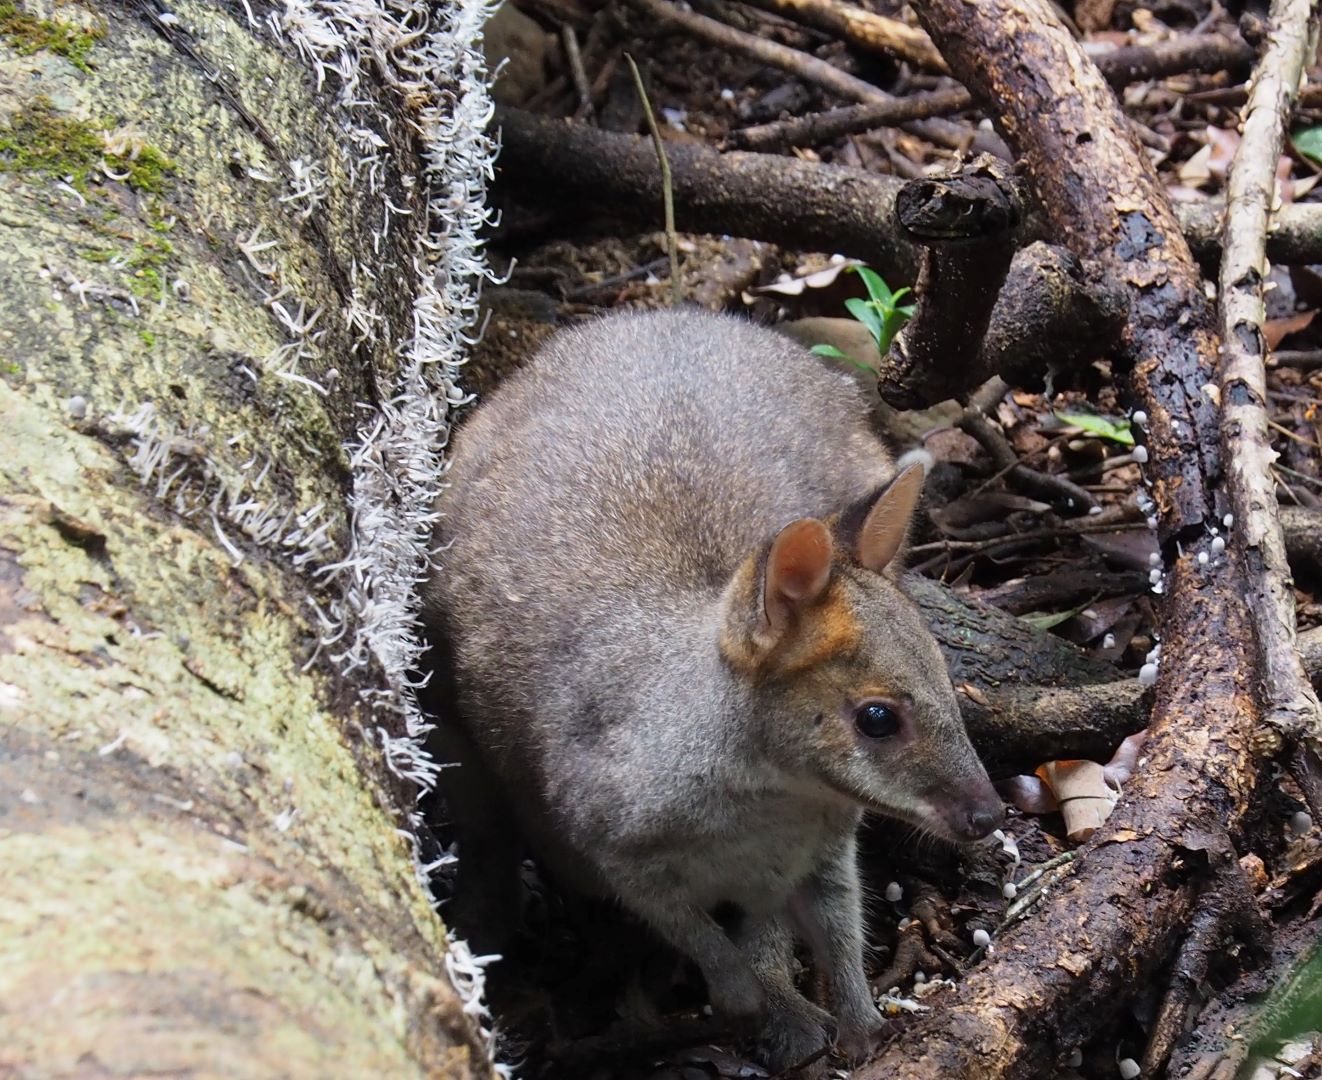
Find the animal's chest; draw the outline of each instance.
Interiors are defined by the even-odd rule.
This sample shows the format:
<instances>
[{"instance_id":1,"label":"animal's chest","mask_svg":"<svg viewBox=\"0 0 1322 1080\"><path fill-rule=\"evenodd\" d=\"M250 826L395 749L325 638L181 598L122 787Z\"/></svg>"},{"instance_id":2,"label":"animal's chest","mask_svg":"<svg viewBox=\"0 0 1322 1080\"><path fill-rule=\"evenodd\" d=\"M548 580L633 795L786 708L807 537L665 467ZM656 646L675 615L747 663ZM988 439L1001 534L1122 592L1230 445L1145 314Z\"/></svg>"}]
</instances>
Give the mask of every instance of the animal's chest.
<instances>
[{"instance_id":1,"label":"animal's chest","mask_svg":"<svg viewBox=\"0 0 1322 1080\"><path fill-rule=\"evenodd\" d=\"M781 807L758 807L745 814L734 814L718 828L705 829L690 838L688 843L669 852L667 860L674 877L682 881L691 901L708 910L723 902L733 903L753 915L780 912L793 889L820 865L853 824L851 817L819 810L805 813L797 807L789 814Z\"/></svg>"}]
</instances>

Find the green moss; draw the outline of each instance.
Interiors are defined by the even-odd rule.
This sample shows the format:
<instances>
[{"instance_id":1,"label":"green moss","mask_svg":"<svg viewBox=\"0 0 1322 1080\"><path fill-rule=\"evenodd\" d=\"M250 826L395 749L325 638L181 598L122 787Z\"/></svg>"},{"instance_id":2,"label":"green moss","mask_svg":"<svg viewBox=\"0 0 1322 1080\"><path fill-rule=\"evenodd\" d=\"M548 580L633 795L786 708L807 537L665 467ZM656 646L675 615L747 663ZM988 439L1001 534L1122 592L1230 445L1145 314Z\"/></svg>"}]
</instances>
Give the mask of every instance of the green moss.
<instances>
[{"instance_id":1,"label":"green moss","mask_svg":"<svg viewBox=\"0 0 1322 1080\"><path fill-rule=\"evenodd\" d=\"M104 150L102 130L91 123L59 115L47 97L40 96L14 114L8 125L0 127L0 172L34 172L67 178L80 191L86 190L89 173L100 164Z\"/></svg>"},{"instance_id":2,"label":"green moss","mask_svg":"<svg viewBox=\"0 0 1322 1080\"><path fill-rule=\"evenodd\" d=\"M128 176L125 182L131 187L141 191L153 194L161 194L164 190L168 178L175 170L175 164L160 150L150 145L144 145L132 157L122 157L118 159L123 166L122 170L117 168L115 172L127 172ZM109 158L112 163L117 159Z\"/></svg>"},{"instance_id":3,"label":"green moss","mask_svg":"<svg viewBox=\"0 0 1322 1080\"><path fill-rule=\"evenodd\" d=\"M141 330L139 333L139 337L148 348L154 347L156 341L155 334L147 330Z\"/></svg>"},{"instance_id":4,"label":"green moss","mask_svg":"<svg viewBox=\"0 0 1322 1080\"><path fill-rule=\"evenodd\" d=\"M64 57L81 70L90 73L88 57L95 43L106 34L102 27L86 28L67 23L38 18L22 10L11 0L0 0L0 36L21 55L30 55L40 51L49 51Z\"/></svg>"},{"instance_id":5,"label":"green moss","mask_svg":"<svg viewBox=\"0 0 1322 1080\"><path fill-rule=\"evenodd\" d=\"M149 238L137 245L125 263L131 275L129 286L137 295L149 299L159 299L164 290L164 271L174 253L173 245L163 239Z\"/></svg>"},{"instance_id":6,"label":"green moss","mask_svg":"<svg viewBox=\"0 0 1322 1080\"><path fill-rule=\"evenodd\" d=\"M103 164L132 189L152 194L163 193L168 176L175 171L175 165L161 150L149 145L138 146L127 152L108 152L105 138L106 126L102 123L81 120L60 114L47 97L39 96L14 114L9 123L0 127L0 172L33 172L67 179L78 191L86 193L89 182L100 182Z\"/></svg>"}]
</instances>

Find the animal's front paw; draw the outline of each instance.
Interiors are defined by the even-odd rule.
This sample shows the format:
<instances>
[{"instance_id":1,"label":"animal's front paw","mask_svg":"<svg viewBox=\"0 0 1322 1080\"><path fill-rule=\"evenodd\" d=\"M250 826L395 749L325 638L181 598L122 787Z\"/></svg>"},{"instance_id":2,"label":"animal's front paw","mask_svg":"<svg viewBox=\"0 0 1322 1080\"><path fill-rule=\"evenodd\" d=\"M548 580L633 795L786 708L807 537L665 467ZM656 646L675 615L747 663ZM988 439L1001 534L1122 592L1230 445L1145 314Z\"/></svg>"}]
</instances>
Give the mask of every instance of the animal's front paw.
<instances>
[{"instance_id":1,"label":"animal's front paw","mask_svg":"<svg viewBox=\"0 0 1322 1080\"><path fill-rule=\"evenodd\" d=\"M723 1018L738 1027L755 1031L760 1030L767 1016L767 997L764 989L750 968L724 970L718 979L709 980L708 990L713 1010Z\"/></svg>"},{"instance_id":2,"label":"animal's front paw","mask_svg":"<svg viewBox=\"0 0 1322 1080\"><path fill-rule=\"evenodd\" d=\"M758 1041L759 1056L771 1071L777 1073L801 1066L816 1059L820 1060L824 1051L835 1042L836 1026L834 1018L826 1011L801 998L796 1003L772 1009Z\"/></svg>"},{"instance_id":3,"label":"animal's front paw","mask_svg":"<svg viewBox=\"0 0 1322 1080\"><path fill-rule=\"evenodd\" d=\"M836 1045L840 1053L851 1064L860 1064L869 1058L879 1044L883 1029L881 1018L877 1016L858 1022L841 1025Z\"/></svg>"}]
</instances>

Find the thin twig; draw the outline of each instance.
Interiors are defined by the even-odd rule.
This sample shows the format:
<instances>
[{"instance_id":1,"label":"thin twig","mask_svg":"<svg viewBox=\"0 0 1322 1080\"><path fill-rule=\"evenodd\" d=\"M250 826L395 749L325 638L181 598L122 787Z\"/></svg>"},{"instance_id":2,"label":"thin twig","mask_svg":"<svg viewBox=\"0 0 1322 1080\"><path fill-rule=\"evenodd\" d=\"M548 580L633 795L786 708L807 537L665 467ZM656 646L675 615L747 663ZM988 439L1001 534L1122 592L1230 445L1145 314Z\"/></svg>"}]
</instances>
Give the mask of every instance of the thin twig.
<instances>
[{"instance_id":1,"label":"thin twig","mask_svg":"<svg viewBox=\"0 0 1322 1080\"><path fill-rule=\"evenodd\" d=\"M639 69L631 55L625 52L625 58L629 65L637 92L639 96L661 169L665 230L670 267L672 303L677 306L682 302L682 288L679 271L677 238L675 225L672 177L669 162L650 101L645 89Z\"/></svg>"},{"instance_id":2,"label":"thin twig","mask_svg":"<svg viewBox=\"0 0 1322 1080\"><path fill-rule=\"evenodd\" d=\"M1146 529L1148 525L1144 521L1118 520L1113 516L1102 514L1086 518L1074 519L1055 527L974 540L942 540L916 545L908 550L911 555L919 555L931 553L951 553L989 550L1003 545L1059 539L1088 534Z\"/></svg>"},{"instance_id":3,"label":"thin twig","mask_svg":"<svg viewBox=\"0 0 1322 1080\"><path fill-rule=\"evenodd\" d=\"M566 23L561 27L561 34L568 66L579 101L576 117L584 117L590 115L592 108L591 88L585 70L576 32L572 24Z\"/></svg>"},{"instance_id":4,"label":"thin twig","mask_svg":"<svg viewBox=\"0 0 1322 1080\"><path fill-rule=\"evenodd\" d=\"M716 20L685 10L666 0L629 0L635 7L657 21L674 24L694 36L785 71L805 81L821 87L838 97L853 101L880 103L894 101L893 96L827 62L805 53L736 29Z\"/></svg>"},{"instance_id":5,"label":"thin twig","mask_svg":"<svg viewBox=\"0 0 1322 1080\"><path fill-rule=\"evenodd\" d=\"M812 26L847 42L850 46L885 56L895 56L932 71L946 72L946 65L926 33L901 21L871 12L858 5L842 3L837 0L750 0L753 6L787 16L803 24Z\"/></svg>"},{"instance_id":6,"label":"thin twig","mask_svg":"<svg viewBox=\"0 0 1322 1080\"><path fill-rule=\"evenodd\" d=\"M1297 652L1293 589L1271 472L1275 459L1267 427L1263 288L1268 221L1275 194L1275 170L1307 59L1316 48L1316 7L1308 0L1273 0L1267 47L1253 77L1241 138L1227 181L1227 208L1219 286L1221 331L1224 345L1220 375L1223 441L1228 494L1235 517L1234 544L1245 569L1248 611L1256 643L1265 721L1291 739L1303 738L1312 753L1322 752L1322 709ZM1313 812L1322 812L1322 792L1309 792ZM1278 463L1280 470L1303 477Z\"/></svg>"}]
</instances>

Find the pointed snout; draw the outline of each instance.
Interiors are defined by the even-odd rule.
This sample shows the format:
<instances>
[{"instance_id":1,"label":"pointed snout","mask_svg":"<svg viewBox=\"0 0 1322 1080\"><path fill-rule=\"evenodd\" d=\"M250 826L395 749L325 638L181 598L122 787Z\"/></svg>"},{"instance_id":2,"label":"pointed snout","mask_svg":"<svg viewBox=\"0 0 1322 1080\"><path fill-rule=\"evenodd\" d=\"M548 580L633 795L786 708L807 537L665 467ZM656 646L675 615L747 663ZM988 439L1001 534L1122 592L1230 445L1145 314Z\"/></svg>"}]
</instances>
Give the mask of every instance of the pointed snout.
<instances>
[{"instance_id":1,"label":"pointed snout","mask_svg":"<svg viewBox=\"0 0 1322 1080\"><path fill-rule=\"evenodd\" d=\"M959 815L955 824L955 831L963 839L969 841L979 840L991 834L994 830L1002 825L1005 819L1004 806L998 800L995 805L977 806L968 808Z\"/></svg>"},{"instance_id":2,"label":"pointed snout","mask_svg":"<svg viewBox=\"0 0 1322 1080\"><path fill-rule=\"evenodd\" d=\"M984 777L981 783L975 783L973 791L958 799L948 799L941 808L941 818L953 837L959 840L970 842L983 839L1002 825L1005 819L1004 806L989 780Z\"/></svg>"}]
</instances>

